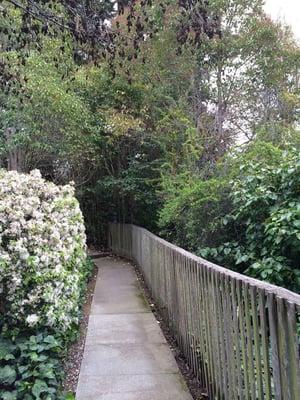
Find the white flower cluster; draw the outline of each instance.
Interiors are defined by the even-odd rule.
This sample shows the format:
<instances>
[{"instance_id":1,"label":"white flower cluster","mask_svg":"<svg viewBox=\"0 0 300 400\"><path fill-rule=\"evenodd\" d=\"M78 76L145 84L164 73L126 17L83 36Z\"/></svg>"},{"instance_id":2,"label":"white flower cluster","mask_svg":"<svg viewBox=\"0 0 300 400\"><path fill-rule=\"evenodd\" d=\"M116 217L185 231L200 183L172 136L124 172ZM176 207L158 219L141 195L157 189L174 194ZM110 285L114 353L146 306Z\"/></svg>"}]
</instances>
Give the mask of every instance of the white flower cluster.
<instances>
[{"instance_id":1,"label":"white flower cluster","mask_svg":"<svg viewBox=\"0 0 300 400\"><path fill-rule=\"evenodd\" d=\"M47 326L64 331L77 322L81 282L84 272L84 266L86 259L86 239L83 219L78 202L74 196L74 189L72 185L62 186L57 186L44 180L39 171L35 170L28 175L0 170L0 294L1 312L12 322L34 327Z\"/></svg>"}]
</instances>

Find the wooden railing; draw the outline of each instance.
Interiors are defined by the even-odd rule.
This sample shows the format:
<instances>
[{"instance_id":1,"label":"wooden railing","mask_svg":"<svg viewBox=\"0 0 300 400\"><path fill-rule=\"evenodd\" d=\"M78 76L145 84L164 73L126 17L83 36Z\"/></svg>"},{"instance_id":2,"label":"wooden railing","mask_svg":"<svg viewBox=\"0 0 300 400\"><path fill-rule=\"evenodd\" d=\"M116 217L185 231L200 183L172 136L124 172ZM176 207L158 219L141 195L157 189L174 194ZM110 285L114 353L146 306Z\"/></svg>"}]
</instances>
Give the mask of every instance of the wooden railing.
<instances>
[{"instance_id":1,"label":"wooden railing","mask_svg":"<svg viewBox=\"0 0 300 400\"><path fill-rule=\"evenodd\" d=\"M285 400L300 400L299 337L296 330L299 325L300 296L287 290L251 278L213 264L165 241L142 228L133 225L111 224L109 228L109 240L112 251L116 254L130 259L137 263L140 268L156 302L199 381L207 390L209 399L240 400L268 399Z\"/></svg>"}]
</instances>

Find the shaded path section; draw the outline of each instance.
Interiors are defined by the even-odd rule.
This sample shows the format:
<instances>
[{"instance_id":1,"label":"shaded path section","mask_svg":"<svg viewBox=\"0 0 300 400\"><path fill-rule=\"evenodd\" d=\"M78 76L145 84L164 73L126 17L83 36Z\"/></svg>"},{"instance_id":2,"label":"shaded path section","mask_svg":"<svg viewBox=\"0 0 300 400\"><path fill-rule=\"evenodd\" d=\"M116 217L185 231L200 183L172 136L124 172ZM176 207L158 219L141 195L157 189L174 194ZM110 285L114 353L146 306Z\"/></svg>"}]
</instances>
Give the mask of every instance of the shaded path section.
<instances>
[{"instance_id":1,"label":"shaded path section","mask_svg":"<svg viewBox=\"0 0 300 400\"><path fill-rule=\"evenodd\" d=\"M172 353L148 305L138 284L137 278L132 266L124 261L112 258L101 258L95 261L99 269L88 329L84 353L76 395L76 400L192 400Z\"/></svg>"}]
</instances>

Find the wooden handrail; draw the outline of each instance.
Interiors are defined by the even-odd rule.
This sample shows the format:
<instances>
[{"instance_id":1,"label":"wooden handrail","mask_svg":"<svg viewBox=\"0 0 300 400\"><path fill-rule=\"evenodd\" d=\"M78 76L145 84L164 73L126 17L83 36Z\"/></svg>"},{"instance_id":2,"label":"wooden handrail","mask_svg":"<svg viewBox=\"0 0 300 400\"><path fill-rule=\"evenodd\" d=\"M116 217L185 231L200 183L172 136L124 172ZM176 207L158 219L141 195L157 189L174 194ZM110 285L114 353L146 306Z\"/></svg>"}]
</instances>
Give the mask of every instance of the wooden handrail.
<instances>
[{"instance_id":1,"label":"wooden handrail","mask_svg":"<svg viewBox=\"0 0 300 400\"><path fill-rule=\"evenodd\" d=\"M109 224L109 241L112 252L135 261L140 267L155 300L201 385L206 387L210 399L239 400L267 399L265 400L300 400L299 338L298 334L300 306L300 295L279 287L254 279L219 266L184 250L160 238L143 228L128 224Z\"/></svg>"}]
</instances>

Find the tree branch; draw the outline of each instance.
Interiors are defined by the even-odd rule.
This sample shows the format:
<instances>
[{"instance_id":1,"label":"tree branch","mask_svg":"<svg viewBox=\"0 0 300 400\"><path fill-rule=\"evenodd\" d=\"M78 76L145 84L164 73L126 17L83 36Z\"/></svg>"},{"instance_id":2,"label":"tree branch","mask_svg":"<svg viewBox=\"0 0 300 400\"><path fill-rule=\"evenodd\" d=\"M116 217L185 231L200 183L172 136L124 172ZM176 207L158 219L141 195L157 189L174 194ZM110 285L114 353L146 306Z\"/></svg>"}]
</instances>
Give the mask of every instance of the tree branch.
<instances>
[{"instance_id":1,"label":"tree branch","mask_svg":"<svg viewBox=\"0 0 300 400\"><path fill-rule=\"evenodd\" d=\"M48 14L44 11L39 8L29 0L29 3L37 9L37 13L31 8L29 8L23 5L17 1L15 0L7 0L5 1L9 3L29 14L35 18L36 19L42 22L49 21L54 24L60 27L61 28L66 29L72 31L72 30L69 26L64 24L57 20L57 19L54 15Z\"/></svg>"}]
</instances>

